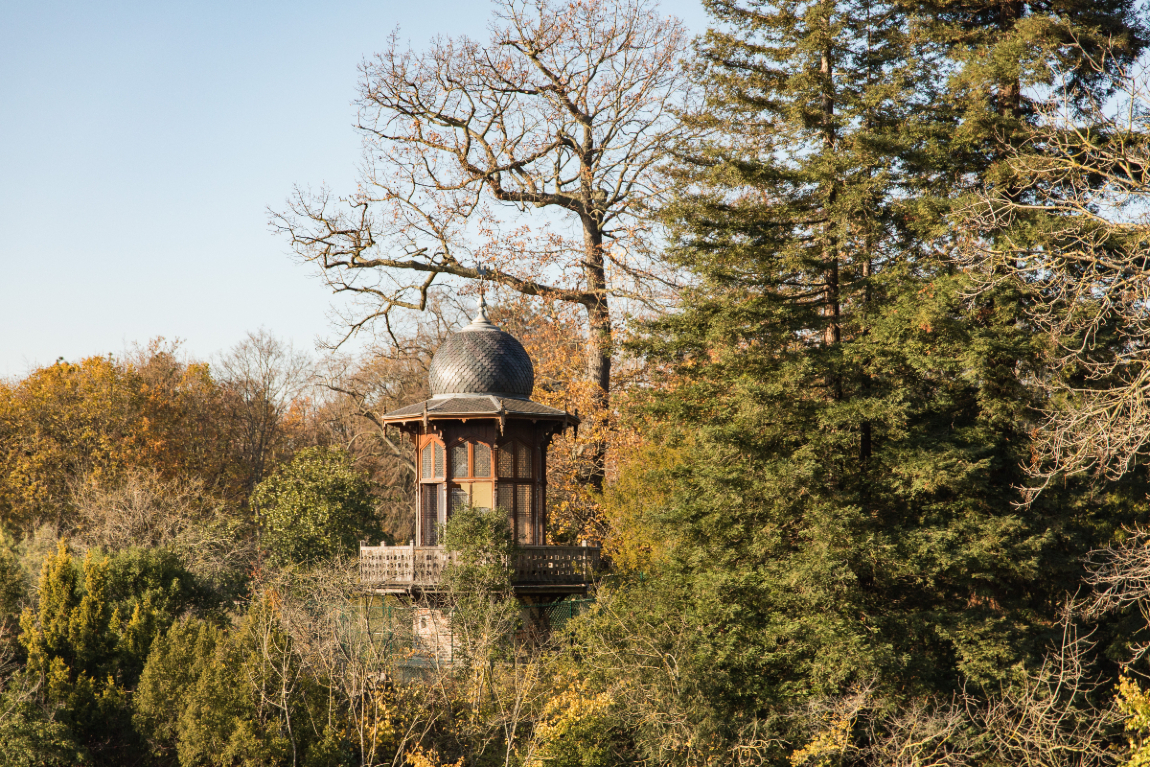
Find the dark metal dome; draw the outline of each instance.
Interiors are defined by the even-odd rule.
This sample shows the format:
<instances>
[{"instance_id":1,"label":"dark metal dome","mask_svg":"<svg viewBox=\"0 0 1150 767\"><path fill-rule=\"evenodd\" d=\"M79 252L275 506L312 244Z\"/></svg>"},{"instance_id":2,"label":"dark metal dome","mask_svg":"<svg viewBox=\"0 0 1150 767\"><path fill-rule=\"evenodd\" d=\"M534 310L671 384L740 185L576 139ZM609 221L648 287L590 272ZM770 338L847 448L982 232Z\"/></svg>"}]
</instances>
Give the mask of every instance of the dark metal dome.
<instances>
[{"instance_id":1,"label":"dark metal dome","mask_svg":"<svg viewBox=\"0 0 1150 767\"><path fill-rule=\"evenodd\" d=\"M470 324L447 338L434 355L429 370L429 386L434 397L459 394L483 394L528 399L531 394L534 382L533 364L522 344L513 336L501 330L487 319L485 305L481 303L479 313Z\"/></svg>"}]
</instances>

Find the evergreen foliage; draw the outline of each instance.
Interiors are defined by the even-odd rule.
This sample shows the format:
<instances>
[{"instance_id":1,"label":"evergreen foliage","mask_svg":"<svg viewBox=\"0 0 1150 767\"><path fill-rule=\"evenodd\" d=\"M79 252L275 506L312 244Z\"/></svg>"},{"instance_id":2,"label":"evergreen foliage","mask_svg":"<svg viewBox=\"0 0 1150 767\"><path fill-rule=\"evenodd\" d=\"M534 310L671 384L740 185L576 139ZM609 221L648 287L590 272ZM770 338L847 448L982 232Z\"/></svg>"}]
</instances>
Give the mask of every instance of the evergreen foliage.
<instances>
[{"instance_id":1,"label":"evergreen foliage","mask_svg":"<svg viewBox=\"0 0 1150 767\"><path fill-rule=\"evenodd\" d=\"M1042 344L1017 317L1024 294L1005 290L973 306L964 296L965 280L943 257L949 242L936 228L948 184L964 173L987 177L995 125L971 120L983 156L956 173L941 138L956 127L938 114L937 101L957 100L955 68L963 62L1014 54L1016 74L1032 49L999 48L941 33L940 22L898 4L712 1L707 6L724 26L706 34L700 75L711 100L701 120L714 133L679 170L684 193L668 215L677 237L673 257L698 280L683 296L683 311L654 322L642 349L673 371L674 396L661 395L652 406L666 425L661 438L686 450L661 521L675 547L661 580L635 586L699 626L695 656L706 697L727 710L771 718L802 700L873 682L892 697L997 688L1040 661L1059 607L1081 572L1080 556L1144 514L1145 481L1139 476L1102 489L1069 484L1028 509L1016 505L1034 403L1023 381L1042 361Z\"/></svg>"},{"instance_id":2,"label":"evergreen foliage","mask_svg":"<svg viewBox=\"0 0 1150 767\"><path fill-rule=\"evenodd\" d=\"M16 546L9 536L0 531L0 657L15 644L16 631L23 602L27 596L27 586Z\"/></svg>"},{"instance_id":3,"label":"evergreen foliage","mask_svg":"<svg viewBox=\"0 0 1150 767\"><path fill-rule=\"evenodd\" d=\"M291 460L258 486L251 497L262 519L263 543L272 560L279 564L312 562L355 551L359 540L380 535L369 483L353 467L349 455L342 450L314 447L300 450Z\"/></svg>"},{"instance_id":4,"label":"evergreen foliage","mask_svg":"<svg viewBox=\"0 0 1150 767\"><path fill-rule=\"evenodd\" d=\"M0 721L0 750L6 767L67 767L89 763L87 751L76 743L69 728L64 724L46 715L42 709L26 696L16 680L10 680L0 695L0 703L6 715Z\"/></svg>"},{"instance_id":5,"label":"evergreen foliage","mask_svg":"<svg viewBox=\"0 0 1150 767\"><path fill-rule=\"evenodd\" d=\"M922 34L941 45L947 61L945 87L931 112L940 129L932 164L945 171L950 182L968 189L987 183L1008 188L1015 184L1009 167L1000 163L1006 146L1024 144L1037 99L1043 98L1045 87L1057 82L1072 93L1102 95L1108 90L1111 76L1138 57L1150 41L1150 31L1138 6L1128 0L1062 0L1055 2L976 0L959 4L940 0L908 0L898 5L921 24ZM1015 194L1025 194L1027 190L1014 185Z\"/></svg>"},{"instance_id":6,"label":"evergreen foliage","mask_svg":"<svg viewBox=\"0 0 1150 767\"><path fill-rule=\"evenodd\" d=\"M300 763L317 767L342 764L344 753L329 731L315 725L329 718L320 705L326 701L301 671L291 640L277 627L275 606L265 601L255 601L232 634L201 618L175 622L157 642L144 670L134 702L135 722L147 739L154 757L170 759L175 754L181 767L285 764Z\"/></svg>"},{"instance_id":7,"label":"evergreen foliage","mask_svg":"<svg viewBox=\"0 0 1150 767\"><path fill-rule=\"evenodd\" d=\"M95 764L124 764L133 761L140 748L132 725L129 700L154 639L180 614L203 601L190 576L165 552L128 550L104 557L89 553L79 567L62 541L56 553L45 561L40 579L38 607L26 608L22 616L20 641L28 657L24 674L42 685L46 719L31 718L38 739L55 749L73 741ZM23 703L15 708L31 717L33 710Z\"/></svg>"}]
</instances>

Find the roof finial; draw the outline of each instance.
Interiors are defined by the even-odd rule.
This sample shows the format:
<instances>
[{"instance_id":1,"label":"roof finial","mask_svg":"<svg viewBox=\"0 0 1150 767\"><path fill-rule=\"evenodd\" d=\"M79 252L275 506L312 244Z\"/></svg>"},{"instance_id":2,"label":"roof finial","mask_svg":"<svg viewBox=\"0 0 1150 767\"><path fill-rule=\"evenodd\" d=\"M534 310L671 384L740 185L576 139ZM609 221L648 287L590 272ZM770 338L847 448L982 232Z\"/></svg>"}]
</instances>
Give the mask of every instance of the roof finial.
<instances>
[{"instance_id":1,"label":"roof finial","mask_svg":"<svg viewBox=\"0 0 1150 767\"><path fill-rule=\"evenodd\" d=\"M463 329L491 329L496 328L487 316L487 304L485 300L485 281L489 271L482 264L478 264L476 270L480 281L479 288L479 296L478 311L470 325Z\"/></svg>"},{"instance_id":2,"label":"roof finial","mask_svg":"<svg viewBox=\"0 0 1150 767\"><path fill-rule=\"evenodd\" d=\"M497 329L487 316L487 304L481 295L477 313L469 325L464 327L463 330L482 330Z\"/></svg>"}]
</instances>

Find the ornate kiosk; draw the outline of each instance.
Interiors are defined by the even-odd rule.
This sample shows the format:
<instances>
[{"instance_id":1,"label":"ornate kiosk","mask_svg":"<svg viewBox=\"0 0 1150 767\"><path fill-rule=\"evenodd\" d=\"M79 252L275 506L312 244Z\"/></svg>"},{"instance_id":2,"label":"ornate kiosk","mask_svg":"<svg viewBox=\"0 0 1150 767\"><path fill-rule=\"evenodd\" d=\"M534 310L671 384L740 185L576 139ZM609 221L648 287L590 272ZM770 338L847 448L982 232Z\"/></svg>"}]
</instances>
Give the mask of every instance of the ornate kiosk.
<instances>
[{"instance_id":1,"label":"ornate kiosk","mask_svg":"<svg viewBox=\"0 0 1150 767\"><path fill-rule=\"evenodd\" d=\"M535 378L532 361L519 341L490 322L483 303L472 323L450 336L435 353L428 372L432 399L384 414L380 420L409 434L417 451L416 537L406 546L360 546L360 582L374 594L410 594L435 592L441 571L452 555L439 545L438 532L457 507L468 505L506 512L516 544L511 578L516 594L526 602L585 592L599 560L598 547L547 545L546 483L547 451L553 436L579 424L575 415L530 400Z\"/></svg>"}]
</instances>

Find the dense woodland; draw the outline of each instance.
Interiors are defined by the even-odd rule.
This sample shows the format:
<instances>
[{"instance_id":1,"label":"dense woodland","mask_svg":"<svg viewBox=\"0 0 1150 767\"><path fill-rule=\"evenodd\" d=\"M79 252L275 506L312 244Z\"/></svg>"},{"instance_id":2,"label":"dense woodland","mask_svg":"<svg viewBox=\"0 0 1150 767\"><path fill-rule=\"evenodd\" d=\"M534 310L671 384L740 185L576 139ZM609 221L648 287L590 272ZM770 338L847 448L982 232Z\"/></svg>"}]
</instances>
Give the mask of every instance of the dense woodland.
<instances>
[{"instance_id":1,"label":"dense woodland","mask_svg":"<svg viewBox=\"0 0 1150 767\"><path fill-rule=\"evenodd\" d=\"M366 157L357 191L297 191L271 212L272 228L334 291L342 315L329 350L302 353L264 329L205 361L160 338L122 352L57 363L0 383L0 765L571 765L1150 765L1150 313L1150 25L1132 0L807 0L703 0L711 24L697 39L645 0L499 0L486 37L446 39L408 50L395 35L361 67L358 104ZM552 445L548 481L551 543L600 543L607 563L592 592L547 632L527 634L504 567L511 536L497 515L464 508L446 525L443 542L462 556L444 577L460 651L452 664L410 673L411 652L383 620L403 605L365 601L356 583L356 542L407 542L414 526L414 456L404 435L380 425L381 413L427 398L427 366L441 340L466 320L482 292L496 322L522 340L536 363L535 400L581 414L582 427ZM372 339L352 354L340 339Z\"/></svg>"}]
</instances>

